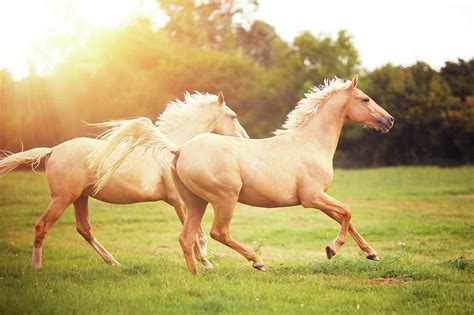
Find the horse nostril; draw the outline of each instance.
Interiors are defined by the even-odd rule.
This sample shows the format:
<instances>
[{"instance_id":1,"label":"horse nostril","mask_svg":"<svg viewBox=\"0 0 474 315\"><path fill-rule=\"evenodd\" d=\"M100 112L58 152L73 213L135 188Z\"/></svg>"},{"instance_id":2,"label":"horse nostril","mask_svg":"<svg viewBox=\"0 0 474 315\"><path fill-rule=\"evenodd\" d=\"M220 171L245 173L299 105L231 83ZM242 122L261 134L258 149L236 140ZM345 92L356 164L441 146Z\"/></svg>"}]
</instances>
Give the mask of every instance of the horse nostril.
<instances>
[{"instance_id":1,"label":"horse nostril","mask_svg":"<svg viewBox=\"0 0 474 315\"><path fill-rule=\"evenodd\" d=\"M394 118L395 117L391 116L389 118L390 123L393 125L394 123Z\"/></svg>"}]
</instances>

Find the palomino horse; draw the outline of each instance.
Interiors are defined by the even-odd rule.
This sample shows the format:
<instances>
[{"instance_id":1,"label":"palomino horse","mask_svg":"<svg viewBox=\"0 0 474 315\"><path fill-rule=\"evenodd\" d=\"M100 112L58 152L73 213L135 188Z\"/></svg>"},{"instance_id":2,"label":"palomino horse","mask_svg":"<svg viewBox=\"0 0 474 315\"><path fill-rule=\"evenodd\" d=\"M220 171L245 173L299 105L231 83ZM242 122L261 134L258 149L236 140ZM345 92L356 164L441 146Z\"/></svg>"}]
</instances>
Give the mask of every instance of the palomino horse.
<instances>
[{"instance_id":1,"label":"palomino horse","mask_svg":"<svg viewBox=\"0 0 474 315\"><path fill-rule=\"evenodd\" d=\"M288 116L282 130L276 131L274 137L258 140L239 139L212 135L201 135L177 148L171 148L176 154L174 174L178 189L188 210L180 238L180 242L188 268L193 273L198 272L192 256L193 242L199 227L208 202L212 204L214 211L214 219L211 231L211 237L235 250L253 263L253 267L261 271L265 270L263 262L254 251L237 242L230 236L229 227L237 202L260 207L276 207L301 205L306 208L318 208L342 225L339 235L326 249L327 256L330 260L346 241L346 233L350 232L361 249L365 251L368 259L378 260L376 252L362 237L351 222L351 212L348 206L329 196L327 192L333 178L333 158L343 124L348 119L373 127L386 134L393 125L394 118L360 90L356 88L358 80L356 75L352 81L346 81L336 78L314 89L305 96Z\"/></svg>"},{"instance_id":2,"label":"palomino horse","mask_svg":"<svg viewBox=\"0 0 474 315\"><path fill-rule=\"evenodd\" d=\"M105 140L86 138L77 138L63 143L53 148L38 148L15 154L8 155L0 161L0 176L8 173L21 164L30 163L34 165L39 163L42 157L47 157L46 166L46 173L52 199L47 209L36 224L32 263L35 268L40 268L42 263L42 248L44 239L54 223L73 202L76 218L77 230L107 263L113 265L119 264L114 258L93 235L88 217L88 198L92 197L107 202L117 204L129 204L138 202L163 200L174 207L180 220L184 220L184 207L173 183L169 160L173 157L172 153L135 150L129 154L134 149L134 143L141 135L138 131L141 124L153 124L147 118L140 118L128 121L99 124L103 126L115 126L106 135ZM170 103L158 119L154 128L164 134L173 142L181 144L202 133L212 133L248 138L247 134L238 121L234 112L226 106L222 92L219 96L197 93L190 96L187 92L184 102L178 100ZM124 163L112 174L108 174L104 167L109 156L115 161L119 160ZM124 133L128 135L126 144L120 146L121 150L115 150L114 140ZM197 249L196 255L206 267L213 267L202 255ZM206 244L205 235L201 232L200 244L203 248ZM107 182L95 181L99 173ZM94 184L97 184L95 192L93 188Z\"/></svg>"}]
</instances>

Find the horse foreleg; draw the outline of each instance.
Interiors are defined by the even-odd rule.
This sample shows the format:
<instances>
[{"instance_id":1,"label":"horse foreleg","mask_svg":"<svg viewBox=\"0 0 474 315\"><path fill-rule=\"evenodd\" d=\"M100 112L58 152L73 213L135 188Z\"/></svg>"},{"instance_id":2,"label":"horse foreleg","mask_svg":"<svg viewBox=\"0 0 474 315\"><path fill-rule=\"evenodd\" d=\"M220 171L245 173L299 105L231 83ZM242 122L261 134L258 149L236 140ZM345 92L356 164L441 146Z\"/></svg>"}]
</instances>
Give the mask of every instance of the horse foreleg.
<instances>
[{"instance_id":1,"label":"horse foreleg","mask_svg":"<svg viewBox=\"0 0 474 315\"><path fill-rule=\"evenodd\" d=\"M354 224L350 221L349 228L349 232L352 236L360 248L367 254L366 257L371 260L378 261L379 259L376 252L368 243L356 229ZM342 216L337 214L331 213L330 217L337 221L340 225L342 222Z\"/></svg>"},{"instance_id":2,"label":"horse foreleg","mask_svg":"<svg viewBox=\"0 0 474 315\"><path fill-rule=\"evenodd\" d=\"M346 240L346 236L349 230L351 218L351 212L348 206L331 197L325 193L321 193L313 198L308 202L303 203L303 207L310 207L319 209L325 213L332 218L335 219L335 217L340 217L341 230L338 236L331 244L326 247L326 253L329 260L334 256L335 256L338 250L345 244Z\"/></svg>"},{"instance_id":3,"label":"horse foreleg","mask_svg":"<svg viewBox=\"0 0 474 315\"><path fill-rule=\"evenodd\" d=\"M349 228L349 230L351 234L361 249L366 252L367 256L366 257L371 260L378 261L379 259L376 252L368 243L356 229L352 222L351 221Z\"/></svg>"},{"instance_id":4,"label":"horse foreleg","mask_svg":"<svg viewBox=\"0 0 474 315\"><path fill-rule=\"evenodd\" d=\"M92 230L89 220L88 215L88 197L85 193L74 202L74 206L76 221L76 227L78 232L94 249L103 259L106 263L115 266L121 265L94 236Z\"/></svg>"}]
</instances>

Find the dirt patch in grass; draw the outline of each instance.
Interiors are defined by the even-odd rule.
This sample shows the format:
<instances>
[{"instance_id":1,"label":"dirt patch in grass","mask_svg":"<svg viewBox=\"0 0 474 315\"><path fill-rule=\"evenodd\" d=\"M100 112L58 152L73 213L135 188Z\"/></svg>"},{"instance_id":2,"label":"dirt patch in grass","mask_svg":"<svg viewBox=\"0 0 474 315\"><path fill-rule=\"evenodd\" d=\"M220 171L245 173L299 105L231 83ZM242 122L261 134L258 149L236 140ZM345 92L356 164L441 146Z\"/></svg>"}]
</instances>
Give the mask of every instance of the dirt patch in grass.
<instances>
[{"instance_id":1,"label":"dirt patch in grass","mask_svg":"<svg viewBox=\"0 0 474 315\"><path fill-rule=\"evenodd\" d=\"M405 282L399 279L393 278L379 278L381 277L377 278L370 279L368 280L372 283L389 284L398 284L403 282Z\"/></svg>"}]
</instances>

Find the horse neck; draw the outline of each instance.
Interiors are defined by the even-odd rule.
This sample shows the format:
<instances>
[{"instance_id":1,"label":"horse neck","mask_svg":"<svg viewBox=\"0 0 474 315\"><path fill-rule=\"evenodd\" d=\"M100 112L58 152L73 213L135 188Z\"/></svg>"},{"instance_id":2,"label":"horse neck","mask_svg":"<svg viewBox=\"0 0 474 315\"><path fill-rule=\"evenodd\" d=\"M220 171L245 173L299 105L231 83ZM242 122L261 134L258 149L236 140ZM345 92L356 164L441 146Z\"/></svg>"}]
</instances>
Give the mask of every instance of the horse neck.
<instances>
[{"instance_id":1,"label":"horse neck","mask_svg":"<svg viewBox=\"0 0 474 315\"><path fill-rule=\"evenodd\" d=\"M181 145L190 140L196 136L203 133L207 133L212 131L209 124L206 122L197 120L191 121L192 120L185 122L187 123L171 130L168 128L163 127L163 125L158 127L158 130L165 134L168 139L173 143L177 145Z\"/></svg>"},{"instance_id":2,"label":"horse neck","mask_svg":"<svg viewBox=\"0 0 474 315\"><path fill-rule=\"evenodd\" d=\"M307 124L300 129L300 135L309 143L314 143L319 154L317 155L324 154L332 160L334 156L337 146L341 131L345 121L345 107L344 105L347 100L343 93L339 93L327 99L323 104L320 104L318 110L307 123Z\"/></svg>"}]
</instances>

